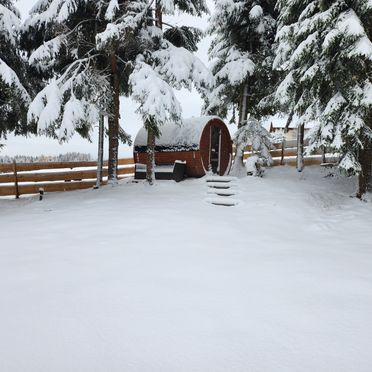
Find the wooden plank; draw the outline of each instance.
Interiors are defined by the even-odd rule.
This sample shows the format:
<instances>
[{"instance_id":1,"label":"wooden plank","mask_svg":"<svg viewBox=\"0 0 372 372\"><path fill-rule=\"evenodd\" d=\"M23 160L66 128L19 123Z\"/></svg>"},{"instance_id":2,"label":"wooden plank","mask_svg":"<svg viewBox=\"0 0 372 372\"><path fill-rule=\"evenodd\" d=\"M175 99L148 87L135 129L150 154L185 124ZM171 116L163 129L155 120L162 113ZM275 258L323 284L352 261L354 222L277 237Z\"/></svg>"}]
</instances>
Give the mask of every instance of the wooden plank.
<instances>
[{"instance_id":1,"label":"wooden plank","mask_svg":"<svg viewBox=\"0 0 372 372\"><path fill-rule=\"evenodd\" d=\"M287 142L286 140L284 144L285 148L296 148L297 146L297 141L295 140L288 140ZM272 146L276 149L281 149L282 147L282 143L277 143Z\"/></svg>"},{"instance_id":2,"label":"wooden plank","mask_svg":"<svg viewBox=\"0 0 372 372\"><path fill-rule=\"evenodd\" d=\"M17 163L17 172L31 171L47 169L61 169L65 168L67 169L91 167L96 167L98 162L92 161L87 161L83 162L59 162L27 163ZM13 169L13 164L0 164L0 172L4 173L8 173L13 172L14 168ZM129 165L134 164L133 158L124 158L118 160L118 165ZM105 161L103 166L107 166L107 161Z\"/></svg>"},{"instance_id":3,"label":"wooden plank","mask_svg":"<svg viewBox=\"0 0 372 372\"><path fill-rule=\"evenodd\" d=\"M94 186L96 182L94 180L90 181L66 182L60 182L50 183L50 181L69 180L78 179L79 176L95 179L96 175L95 171L80 171L75 172L67 172L45 173L33 173L26 175L27 174L22 174L23 179L18 182L24 182L32 177L42 182L25 185L19 184L19 194L37 194L40 188L43 188L45 192L68 191L89 188ZM0 186L0 196L6 196L15 195L16 190L14 185L7 185L5 186ZM128 177L129 174L134 174L135 169L134 167L118 168L118 178L121 179ZM8 181L13 182L14 180L14 175L0 175L0 182ZM107 170L105 170L105 174L107 177ZM107 182L103 182L105 185Z\"/></svg>"},{"instance_id":4,"label":"wooden plank","mask_svg":"<svg viewBox=\"0 0 372 372\"><path fill-rule=\"evenodd\" d=\"M117 173L119 175L125 175L134 174L135 172L135 167L129 167L125 168L118 168Z\"/></svg>"},{"instance_id":5,"label":"wooden plank","mask_svg":"<svg viewBox=\"0 0 372 372\"><path fill-rule=\"evenodd\" d=\"M51 183L37 183L30 185L19 185L19 191L20 195L25 194L38 194L40 188L43 188L45 192L54 192L69 191L89 188L95 186L95 181L85 181L81 182L67 182L59 183L61 182ZM14 195L14 186L0 186L0 196Z\"/></svg>"},{"instance_id":6,"label":"wooden plank","mask_svg":"<svg viewBox=\"0 0 372 372\"><path fill-rule=\"evenodd\" d=\"M16 190L14 185L10 185L12 186L0 186L0 196L9 196L13 195L14 197Z\"/></svg>"},{"instance_id":7,"label":"wooden plank","mask_svg":"<svg viewBox=\"0 0 372 372\"><path fill-rule=\"evenodd\" d=\"M297 153L297 149L295 148L287 148L289 149L284 149L284 157L289 156L295 156ZM274 150L270 151L271 155L273 158L276 157L281 158L282 154L282 150L280 149L276 149L278 150Z\"/></svg>"},{"instance_id":8,"label":"wooden plank","mask_svg":"<svg viewBox=\"0 0 372 372\"><path fill-rule=\"evenodd\" d=\"M90 179L96 179L96 170L86 170L82 171L74 171L60 172L26 173L18 173L18 182L39 182L62 181L68 181ZM14 174L7 174L5 175L0 175L0 183L7 183L14 182L15 177ZM118 175L125 175L134 173L134 167L129 167L125 168L118 168ZM103 169L103 176L107 176L107 169Z\"/></svg>"},{"instance_id":9,"label":"wooden plank","mask_svg":"<svg viewBox=\"0 0 372 372\"><path fill-rule=\"evenodd\" d=\"M66 168L66 169L70 168L70 169L82 167L95 167L97 162L46 162L44 163L18 163L18 172L31 171L49 169L61 169ZM7 165L0 165L0 172L8 172Z\"/></svg>"},{"instance_id":10,"label":"wooden plank","mask_svg":"<svg viewBox=\"0 0 372 372\"><path fill-rule=\"evenodd\" d=\"M3 183L15 183L15 175L14 173L12 174L7 174L1 175L0 173L0 184Z\"/></svg>"},{"instance_id":11,"label":"wooden plank","mask_svg":"<svg viewBox=\"0 0 372 372\"><path fill-rule=\"evenodd\" d=\"M134 164L134 159L132 158L121 158L123 159L118 159L118 163L119 167L121 165L130 165ZM107 166L107 162L105 162L106 164Z\"/></svg>"},{"instance_id":12,"label":"wooden plank","mask_svg":"<svg viewBox=\"0 0 372 372\"><path fill-rule=\"evenodd\" d=\"M95 181L84 181L80 182L68 182L58 183L60 182L52 183L41 183L30 185L19 185L20 194L29 194L38 193L40 188L43 188L45 192L54 192L69 191L83 189L92 187L95 185Z\"/></svg>"},{"instance_id":13,"label":"wooden plank","mask_svg":"<svg viewBox=\"0 0 372 372\"><path fill-rule=\"evenodd\" d=\"M297 154L297 149L295 148L286 148L284 151L284 157L292 156L296 156ZM271 155L273 158L277 157L281 157L282 153L282 150L280 149L278 150L272 150L270 151ZM318 150L311 155L323 155L323 151L322 150Z\"/></svg>"},{"instance_id":14,"label":"wooden plank","mask_svg":"<svg viewBox=\"0 0 372 372\"><path fill-rule=\"evenodd\" d=\"M289 156L296 156L297 152L297 149L294 148L284 149L284 157ZM275 158L281 158L282 152L281 148L276 150L271 150L270 152L272 157ZM246 159L252 154L248 153L245 153L244 155L244 159Z\"/></svg>"},{"instance_id":15,"label":"wooden plank","mask_svg":"<svg viewBox=\"0 0 372 372\"><path fill-rule=\"evenodd\" d=\"M320 157L318 158L305 158L304 161L305 166L318 165L320 165L322 162L322 158ZM296 160L295 158L293 159L284 159L284 164L282 165L292 166L296 166ZM274 159L273 164L274 166L278 166L282 164L280 164L280 159Z\"/></svg>"},{"instance_id":16,"label":"wooden plank","mask_svg":"<svg viewBox=\"0 0 372 372\"><path fill-rule=\"evenodd\" d=\"M0 173L9 173L13 172L14 166L13 168L13 164L7 163L5 164L0 164Z\"/></svg>"}]
</instances>

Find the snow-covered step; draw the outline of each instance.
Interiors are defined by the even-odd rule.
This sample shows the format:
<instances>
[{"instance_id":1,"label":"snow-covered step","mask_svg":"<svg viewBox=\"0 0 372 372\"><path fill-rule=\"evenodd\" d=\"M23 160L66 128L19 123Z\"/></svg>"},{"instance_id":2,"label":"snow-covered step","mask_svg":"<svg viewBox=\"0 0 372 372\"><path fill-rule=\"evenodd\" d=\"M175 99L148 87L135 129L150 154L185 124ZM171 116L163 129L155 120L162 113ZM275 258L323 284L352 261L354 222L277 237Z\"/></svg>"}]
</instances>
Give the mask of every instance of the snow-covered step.
<instances>
[{"instance_id":1,"label":"snow-covered step","mask_svg":"<svg viewBox=\"0 0 372 372\"><path fill-rule=\"evenodd\" d=\"M238 191L231 188L227 189L216 189L210 188L207 192L207 194L212 195L216 195L228 197L226 196L233 196L237 194L238 192Z\"/></svg>"},{"instance_id":2,"label":"snow-covered step","mask_svg":"<svg viewBox=\"0 0 372 372\"><path fill-rule=\"evenodd\" d=\"M240 203L239 202L239 201L235 199L224 197L208 197L210 198L206 198L206 202L207 202L214 205L223 206L235 206Z\"/></svg>"},{"instance_id":3,"label":"snow-covered step","mask_svg":"<svg viewBox=\"0 0 372 372\"><path fill-rule=\"evenodd\" d=\"M234 187L235 185L230 183L220 182L208 182L207 185L209 188L224 189L229 189Z\"/></svg>"},{"instance_id":4,"label":"snow-covered step","mask_svg":"<svg viewBox=\"0 0 372 372\"><path fill-rule=\"evenodd\" d=\"M213 182L230 182L237 181L237 179L236 177L222 176L209 176L206 178L206 182L208 183Z\"/></svg>"}]
</instances>

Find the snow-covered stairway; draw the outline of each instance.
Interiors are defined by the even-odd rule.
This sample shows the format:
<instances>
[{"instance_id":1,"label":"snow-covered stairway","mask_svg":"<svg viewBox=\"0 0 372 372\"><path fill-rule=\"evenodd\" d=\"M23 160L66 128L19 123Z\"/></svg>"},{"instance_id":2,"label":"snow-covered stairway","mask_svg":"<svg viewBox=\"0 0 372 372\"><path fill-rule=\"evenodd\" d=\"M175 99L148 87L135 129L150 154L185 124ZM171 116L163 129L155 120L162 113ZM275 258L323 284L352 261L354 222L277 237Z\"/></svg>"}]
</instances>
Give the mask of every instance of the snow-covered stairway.
<instances>
[{"instance_id":1,"label":"snow-covered stairway","mask_svg":"<svg viewBox=\"0 0 372 372\"><path fill-rule=\"evenodd\" d=\"M238 193L237 181L237 177L213 176L208 176L206 179L208 190L207 192L208 196L206 199L207 202L215 205L224 206L235 206L240 202L234 198Z\"/></svg>"}]
</instances>

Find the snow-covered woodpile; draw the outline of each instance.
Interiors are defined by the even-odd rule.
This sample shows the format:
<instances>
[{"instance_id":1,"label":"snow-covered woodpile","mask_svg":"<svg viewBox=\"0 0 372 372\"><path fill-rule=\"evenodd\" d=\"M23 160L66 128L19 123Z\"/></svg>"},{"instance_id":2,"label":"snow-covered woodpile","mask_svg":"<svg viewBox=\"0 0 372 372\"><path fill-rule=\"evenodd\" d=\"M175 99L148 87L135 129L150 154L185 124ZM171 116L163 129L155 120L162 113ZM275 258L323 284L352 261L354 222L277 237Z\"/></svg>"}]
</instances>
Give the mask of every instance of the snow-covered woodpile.
<instances>
[{"instance_id":1,"label":"snow-covered woodpile","mask_svg":"<svg viewBox=\"0 0 372 372\"><path fill-rule=\"evenodd\" d=\"M181 126L174 124L166 124L161 129L161 135L156 139L155 156L155 164L160 165L173 164L176 160L186 161L186 174L191 177L199 177L204 176L209 169L218 174L223 175L229 172L232 156L232 143L229 131L226 125L220 118L213 116L207 116L198 118L184 119ZM147 157L147 132L143 127L138 133L134 142L134 161L137 163L146 163Z\"/></svg>"}]
</instances>

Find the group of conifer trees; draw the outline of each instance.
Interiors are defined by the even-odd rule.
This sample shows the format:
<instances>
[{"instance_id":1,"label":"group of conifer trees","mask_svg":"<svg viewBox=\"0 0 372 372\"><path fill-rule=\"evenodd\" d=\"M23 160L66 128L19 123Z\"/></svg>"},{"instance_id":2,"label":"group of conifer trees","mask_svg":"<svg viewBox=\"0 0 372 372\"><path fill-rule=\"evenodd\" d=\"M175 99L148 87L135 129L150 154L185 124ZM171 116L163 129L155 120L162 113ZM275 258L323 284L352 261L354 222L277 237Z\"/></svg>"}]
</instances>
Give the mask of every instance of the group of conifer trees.
<instances>
[{"instance_id":1,"label":"group of conifer trees","mask_svg":"<svg viewBox=\"0 0 372 372\"><path fill-rule=\"evenodd\" d=\"M192 27L169 25L163 27L163 13L170 14L179 11L198 16L208 11L204 1L196 0L38 0L32 8L28 19L22 24L12 0L0 0L0 121L0 130L2 135L14 130L17 134L29 132L43 133L65 142L76 132L89 139L94 124L104 116L108 117L109 159L108 169L109 181L116 182L119 140L128 141L129 137L120 125L120 96L131 96L138 104L138 108L149 134L149 148L154 147L154 139L163 123L171 120L181 122L181 107L174 94L174 88L194 86L201 92L212 87L212 74L193 54L202 32ZM153 154L148 164L147 181L153 182Z\"/></svg>"},{"instance_id":2,"label":"group of conifer trees","mask_svg":"<svg viewBox=\"0 0 372 372\"><path fill-rule=\"evenodd\" d=\"M301 171L304 165L303 158L304 125L312 121L316 124L309 137L309 153L318 149L327 150L340 155L339 169L346 175L359 175L358 197L362 197L371 181L372 153L372 0L366 0L224 0L216 2L216 9L211 18L209 31L213 38L210 56L213 62L212 69L216 82L212 91L207 98L207 109L224 117L229 109L238 112L238 122L240 126L247 122L248 113L259 119L267 114L280 111L288 116L287 127L295 119L298 127L298 145L297 168Z\"/></svg>"},{"instance_id":3,"label":"group of conifer trees","mask_svg":"<svg viewBox=\"0 0 372 372\"><path fill-rule=\"evenodd\" d=\"M129 141L125 129L125 117L121 118L124 129L120 125L120 95L131 96L138 104L138 110L148 131L148 166L147 179L152 183L154 167L154 144L163 124L169 121L181 122L181 107L174 94L174 89L195 87L205 99L205 112L226 118L233 111L235 120L242 127L250 115L258 119L278 111L288 115L288 126L293 119L298 125L298 170L303 168L302 146L305 123L313 121L317 124L311 133L309 150L326 149L340 155L340 168L348 175L359 174L359 198L365 193L371 172L372 110L372 1L366 0L216 0L207 31L213 38L210 50L211 70L207 69L193 53L202 35L199 29L165 23L164 16L178 12L200 16L208 11L205 0L38 0L23 24L12 0L0 0L0 137L11 131L17 134L40 132L65 141L76 132L88 138L94 125L105 115L108 119L109 157L109 179L115 183L119 141Z\"/></svg>"}]
</instances>

